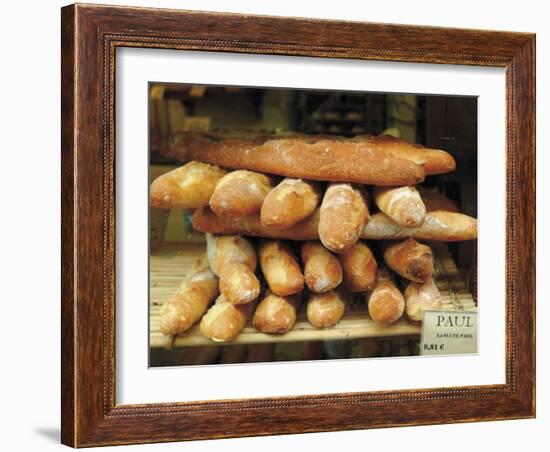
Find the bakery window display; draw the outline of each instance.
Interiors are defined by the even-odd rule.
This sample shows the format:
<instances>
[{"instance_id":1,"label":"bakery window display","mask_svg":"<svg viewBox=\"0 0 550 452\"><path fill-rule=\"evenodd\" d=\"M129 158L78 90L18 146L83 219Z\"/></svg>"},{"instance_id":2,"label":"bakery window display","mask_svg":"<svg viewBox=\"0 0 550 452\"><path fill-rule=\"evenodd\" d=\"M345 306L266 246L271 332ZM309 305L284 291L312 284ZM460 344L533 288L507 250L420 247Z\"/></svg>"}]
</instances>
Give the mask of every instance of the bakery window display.
<instances>
[{"instance_id":1,"label":"bakery window display","mask_svg":"<svg viewBox=\"0 0 550 452\"><path fill-rule=\"evenodd\" d=\"M152 138L152 155L170 165L151 179L149 200L151 211L170 211L165 229L175 229L181 240L157 240L151 244L150 269L150 341L152 366L221 363L263 361L417 355L424 310L477 310L477 301L465 282L472 269L459 264L465 262L477 237L477 222L474 215L459 211L463 187L476 182L445 179L457 168L457 160L450 152L412 143L389 135L307 134L289 127L292 110L287 107L285 131L249 131L250 118L216 132L175 131L161 140ZM180 221L169 221L175 212Z\"/></svg>"}]
</instances>

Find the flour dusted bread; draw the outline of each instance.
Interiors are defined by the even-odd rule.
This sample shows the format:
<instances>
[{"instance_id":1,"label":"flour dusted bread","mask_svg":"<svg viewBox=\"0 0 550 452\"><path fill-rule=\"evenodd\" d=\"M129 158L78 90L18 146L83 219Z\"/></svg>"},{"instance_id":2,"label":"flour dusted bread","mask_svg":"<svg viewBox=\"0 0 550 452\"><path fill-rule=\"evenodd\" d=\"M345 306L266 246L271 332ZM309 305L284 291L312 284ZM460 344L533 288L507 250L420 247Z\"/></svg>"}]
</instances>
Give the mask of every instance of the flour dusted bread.
<instances>
[{"instance_id":1,"label":"flour dusted bread","mask_svg":"<svg viewBox=\"0 0 550 452\"><path fill-rule=\"evenodd\" d=\"M257 258L255 250L252 244L246 239L238 235L222 236L215 236L211 234L207 234L207 253L210 266L215 274L220 278L219 285L220 291L228 302L235 304L249 303L258 297L260 290L260 284L254 273L257 265Z\"/></svg>"},{"instance_id":2,"label":"flour dusted bread","mask_svg":"<svg viewBox=\"0 0 550 452\"><path fill-rule=\"evenodd\" d=\"M206 255L198 259L186 277L178 290L165 304L162 311L160 321L160 330L163 335L173 335L181 333L189 329L206 311L211 302L215 299L218 294L218 279L209 267Z\"/></svg>"},{"instance_id":3,"label":"flour dusted bread","mask_svg":"<svg viewBox=\"0 0 550 452\"><path fill-rule=\"evenodd\" d=\"M389 143L385 137L362 137L358 140L351 140L340 137L293 135L281 137L260 135L253 137L237 138L191 133L178 135L167 145L160 150L161 154L179 160L198 160L228 168L251 170L295 178L325 181L347 182L385 186L413 185L423 181L425 173L421 165L415 162L405 153L399 157L394 156L390 149L396 148L395 143ZM414 153L414 157L426 166L426 158L421 158Z\"/></svg>"},{"instance_id":4,"label":"flour dusted bread","mask_svg":"<svg viewBox=\"0 0 550 452\"><path fill-rule=\"evenodd\" d=\"M254 214L260 212L261 207L266 196L273 187L273 182L271 178L263 174L245 170L237 170L227 174L219 180L209 202L210 207L218 216L231 218L244 216Z\"/></svg>"},{"instance_id":5,"label":"flour dusted bread","mask_svg":"<svg viewBox=\"0 0 550 452\"><path fill-rule=\"evenodd\" d=\"M301 249L301 258L303 263L305 283L310 290L315 293L323 293L333 289L340 285L342 281L342 267L336 256L329 251L318 241L309 241L303 243Z\"/></svg>"},{"instance_id":6,"label":"flour dusted bread","mask_svg":"<svg viewBox=\"0 0 550 452\"><path fill-rule=\"evenodd\" d=\"M320 191L320 187L317 183L300 179L285 178L273 189L267 194L262 205L260 218L263 226L276 229L286 229L291 227L308 217L315 211L319 204L321 195Z\"/></svg>"},{"instance_id":7,"label":"flour dusted bread","mask_svg":"<svg viewBox=\"0 0 550 452\"><path fill-rule=\"evenodd\" d=\"M471 240L477 238L477 220L467 215L458 212L440 211L428 211L421 226L417 227L408 227L400 226L385 214L381 212L371 215L368 222L361 232L361 237L365 239L375 239L373 240L406 238L409 237L424 240L455 241Z\"/></svg>"},{"instance_id":8,"label":"flour dusted bread","mask_svg":"<svg viewBox=\"0 0 550 452\"><path fill-rule=\"evenodd\" d=\"M301 294L286 296L279 296L267 291L266 295L259 303L254 313L252 321L253 325L260 331L264 333L272 333L281 334L291 330L296 321L296 313L301 301Z\"/></svg>"},{"instance_id":9,"label":"flour dusted bread","mask_svg":"<svg viewBox=\"0 0 550 452\"><path fill-rule=\"evenodd\" d=\"M384 266L378 269L376 286L372 292L367 295L368 309L369 314L373 321L380 325L389 325L397 321L403 315L405 307L405 301L403 296L395 284L391 275Z\"/></svg>"},{"instance_id":10,"label":"flour dusted bread","mask_svg":"<svg viewBox=\"0 0 550 452\"><path fill-rule=\"evenodd\" d=\"M374 201L380 210L390 217L394 222L402 226L411 227L417 227L422 224L426 215L426 208L417 189L412 186L407 186L403 187L373 187L373 197Z\"/></svg>"},{"instance_id":11,"label":"flour dusted bread","mask_svg":"<svg viewBox=\"0 0 550 452\"><path fill-rule=\"evenodd\" d=\"M406 314L411 320L418 321L423 321L423 312L426 310L437 310L442 309L442 300L441 295L432 278L424 283L419 283L411 282L404 291L404 295L406 307Z\"/></svg>"},{"instance_id":12,"label":"flour dusted bread","mask_svg":"<svg viewBox=\"0 0 550 452\"><path fill-rule=\"evenodd\" d=\"M365 192L362 188L345 183L332 183L327 188L320 208L320 212L318 230L320 239L324 246L335 253L343 253L350 249L358 240L362 230L369 218L369 214Z\"/></svg>"},{"instance_id":13,"label":"flour dusted bread","mask_svg":"<svg viewBox=\"0 0 550 452\"><path fill-rule=\"evenodd\" d=\"M420 282L426 282L431 278L434 268L432 251L430 247L415 240L410 238L403 241L385 243L383 247L383 254L385 262L390 268L401 276L411 281Z\"/></svg>"},{"instance_id":14,"label":"flour dusted bread","mask_svg":"<svg viewBox=\"0 0 550 452\"><path fill-rule=\"evenodd\" d=\"M154 207L170 209L173 208L185 208L192 209L207 205L219 180L227 173L227 172L216 166L195 161L186 164L181 167L168 172L156 178L152 183L150 189L150 204Z\"/></svg>"},{"instance_id":15,"label":"flour dusted bread","mask_svg":"<svg viewBox=\"0 0 550 452\"><path fill-rule=\"evenodd\" d=\"M345 313L346 303L345 294L340 290L336 289L320 294L311 293L308 298L307 307L307 320L314 326L320 328L325 328L333 326L339 322Z\"/></svg>"},{"instance_id":16,"label":"flour dusted bread","mask_svg":"<svg viewBox=\"0 0 550 452\"><path fill-rule=\"evenodd\" d=\"M424 222L421 226L414 228L400 226L383 213L379 212L370 216L368 222L361 232L361 238L373 240L400 239L409 237L424 240L457 241L477 239L477 220L467 215L457 212L439 211L427 212ZM218 217L205 207L194 212L192 219L193 227L198 231L219 234L240 234L281 239L298 240L311 240L318 239L319 209L303 221L288 229L282 230L275 230L261 226L259 215L254 215L233 219L227 219Z\"/></svg>"},{"instance_id":17,"label":"flour dusted bread","mask_svg":"<svg viewBox=\"0 0 550 452\"><path fill-rule=\"evenodd\" d=\"M200 325L201 334L216 342L228 342L234 340L246 325L256 306L256 302L236 305L227 301L221 293L215 303L202 318Z\"/></svg>"},{"instance_id":18,"label":"flour dusted bread","mask_svg":"<svg viewBox=\"0 0 550 452\"><path fill-rule=\"evenodd\" d=\"M265 240L260 243L258 252L261 268L270 290L275 294L281 296L286 296L295 294L302 291L304 284L304 278L295 255L289 246L281 241Z\"/></svg>"},{"instance_id":19,"label":"flour dusted bread","mask_svg":"<svg viewBox=\"0 0 550 452\"><path fill-rule=\"evenodd\" d=\"M362 292L373 289L376 283L377 267L377 262L369 246L364 241L359 241L349 250L345 253L340 255L339 259L343 268L344 284L347 290L351 292Z\"/></svg>"}]
</instances>

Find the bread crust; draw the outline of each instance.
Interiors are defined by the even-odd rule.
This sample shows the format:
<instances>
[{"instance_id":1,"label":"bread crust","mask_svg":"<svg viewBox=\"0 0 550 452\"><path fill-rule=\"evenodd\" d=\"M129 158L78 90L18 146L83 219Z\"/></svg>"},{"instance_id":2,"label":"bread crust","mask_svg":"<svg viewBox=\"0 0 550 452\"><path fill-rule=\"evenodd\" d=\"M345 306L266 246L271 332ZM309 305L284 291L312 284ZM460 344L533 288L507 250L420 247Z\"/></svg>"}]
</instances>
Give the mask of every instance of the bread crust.
<instances>
[{"instance_id":1,"label":"bread crust","mask_svg":"<svg viewBox=\"0 0 550 452\"><path fill-rule=\"evenodd\" d=\"M285 178L274 188L269 192L265 198L261 208L260 220L263 226L275 229L286 229L291 227L303 220L313 213L318 206L321 198L321 192L319 184L313 182L300 179Z\"/></svg>"},{"instance_id":2,"label":"bread crust","mask_svg":"<svg viewBox=\"0 0 550 452\"><path fill-rule=\"evenodd\" d=\"M218 296L218 279L209 267L206 254L197 260L192 268L186 276L178 291L166 302L161 313L160 326L161 333L165 335L173 335L181 333L189 329L206 311L211 302Z\"/></svg>"},{"instance_id":3,"label":"bread crust","mask_svg":"<svg viewBox=\"0 0 550 452\"><path fill-rule=\"evenodd\" d=\"M304 268L304 276L307 287L314 293L324 293L337 287L341 284L343 276L342 267L337 257L329 251L318 241L307 241L302 244L301 251L301 257Z\"/></svg>"},{"instance_id":4,"label":"bread crust","mask_svg":"<svg viewBox=\"0 0 550 452\"><path fill-rule=\"evenodd\" d=\"M233 218L259 213L266 196L273 187L273 182L271 178L263 174L245 170L239 170L228 173L219 180L209 201L210 209L219 216Z\"/></svg>"},{"instance_id":5,"label":"bread crust","mask_svg":"<svg viewBox=\"0 0 550 452\"><path fill-rule=\"evenodd\" d=\"M344 293L337 289L320 294L311 293L308 298L307 311L307 319L312 325L318 328L325 328L333 326L339 322L345 313L346 301Z\"/></svg>"},{"instance_id":6,"label":"bread crust","mask_svg":"<svg viewBox=\"0 0 550 452\"><path fill-rule=\"evenodd\" d=\"M258 251L260 265L264 276L271 291L275 294L281 296L286 296L295 294L302 291L304 286L304 278L297 260L293 252L288 245L281 241L264 240L260 245Z\"/></svg>"},{"instance_id":7,"label":"bread crust","mask_svg":"<svg viewBox=\"0 0 550 452\"><path fill-rule=\"evenodd\" d=\"M320 212L318 230L320 239L324 246L335 253L344 253L350 249L359 239L362 230L369 218L369 213L364 189L347 183L332 183L327 188L320 207Z\"/></svg>"},{"instance_id":8,"label":"bread crust","mask_svg":"<svg viewBox=\"0 0 550 452\"><path fill-rule=\"evenodd\" d=\"M411 282L407 287L404 292L407 316L414 321L423 321L423 314L425 310L437 310L442 309L442 300L441 295L432 278L424 283Z\"/></svg>"},{"instance_id":9,"label":"bread crust","mask_svg":"<svg viewBox=\"0 0 550 452\"><path fill-rule=\"evenodd\" d=\"M419 193L414 186L407 186L403 187L373 187L373 197L375 202L379 209L387 215L396 223L402 226L409 227L418 227L423 223L426 213L426 208Z\"/></svg>"},{"instance_id":10,"label":"bread crust","mask_svg":"<svg viewBox=\"0 0 550 452\"><path fill-rule=\"evenodd\" d=\"M226 174L226 171L216 166L196 161L191 161L185 165L161 175L152 182L150 189L150 205L154 207L167 209L176 208L184 208L193 209L207 205L219 180Z\"/></svg>"},{"instance_id":11,"label":"bread crust","mask_svg":"<svg viewBox=\"0 0 550 452\"><path fill-rule=\"evenodd\" d=\"M376 286L373 291L367 296L368 302L368 311L370 316L374 322L380 325L389 325L396 322L403 315L405 307L405 301L403 296L393 281L388 271L384 268L378 270Z\"/></svg>"},{"instance_id":12,"label":"bread crust","mask_svg":"<svg viewBox=\"0 0 550 452\"><path fill-rule=\"evenodd\" d=\"M408 280L422 283L427 281L431 278L434 268L432 251L430 247L410 238L403 241L385 243L383 247L383 255L385 263L394 271Z\"/></svg>"},{"instance_id":13,"label":"bread crust","mask_svg":"<svg viewBox=\"0 0 550 452\"><path fill-rule=\"evenodd\" d=\"M282 297L267 291L266 295L259 303L254 313L252 322L256 329L262 332L267 333L282 334L292 329L296 321L296 315L301 299L301 294Z\"/></svg>"},{"instance_id":14,"label":"bread crust","mask_svg":"<svg viewBox=\"0 0 550 452\"><path fill-rule=\"evenodd\" d=\"M416 228L403 227L397 224L381 211L371 215L368 222L361 232L361 238L373 240L386 240L401 239L409 237L422 240L457 241L477 239L477 220L464 214L456 212L440 211L428 212L422 225ZM239 234L277 239L284 239L301 241L318 239L319 208L310 217L288 229L278 230L267 228L261 225L259 215L255 215L233 219L223 219L217 216L207 208L202 208L195 211L192 218L192 223L195 230L202 232L208 232L218 234Z\"/></svg>"},{"instance_id":15,"label":"bread crust","mask_svg":"<svg viewBox=\"0 0 550 452\"><path fill-rule=\"evenodd\" d=\"M213 272L220 278L219 285L220 291L228 302L235 304L249 303L258 297L260 293L260 284L254 273L257 266L257 259L256 252L252 244L246 239L238 235L217 236L210 234L206 234L208 260Z\"/></svg>"},{"instance_id":16,"label":"bread crust","mask_svg":"<svg viewBox=\"0 0 550 452\"><path fill-rule=\"evenodd\" d=\"M362 292L373 289L376 283L377 267L377 262L371 250L366 243L359 241L347 252L338 256L342 265L344 277L344 284L347 290L351 292Z\"/></svg>"},{"instance_id":17,"label":"bread crust","mask_svg":"<svg viewBox=\"0 0 550 452\"><path fill-rule=\"evenodd\" d=\"M228 342L235 339L245 326L256 306L256 302L236 305L228 302L221 293L215 303L202 318L200 325L200 330L202 334L215 342Z\"/></svg>"},{"instance_id":18,"label":"bread crust","mask_svg":"<svg viewBox=\"0 0 550 452\"><path fill-rule=\"evenodd\" d=\"M364 137L355 141L339 137L292 135L283 138L266 136L258 136L251 138L237 138L192 133L176 135L161 151L163 155L180 160L196 160L219 165L223 167L256 171L289 177L325 181L339 181L386 186L413 185L423 181L425 173L421 166L405 158L397 158L390 151L385 138L373 137Z\"/></svg>"}]
</instances>

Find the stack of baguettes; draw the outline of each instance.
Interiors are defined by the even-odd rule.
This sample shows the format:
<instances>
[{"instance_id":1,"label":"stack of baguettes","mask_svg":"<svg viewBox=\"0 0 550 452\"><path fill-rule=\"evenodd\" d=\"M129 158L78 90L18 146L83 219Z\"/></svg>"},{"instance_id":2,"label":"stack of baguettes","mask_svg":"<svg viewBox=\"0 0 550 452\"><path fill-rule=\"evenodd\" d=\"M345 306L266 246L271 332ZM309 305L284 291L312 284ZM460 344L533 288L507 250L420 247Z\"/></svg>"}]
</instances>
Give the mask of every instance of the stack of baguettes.
<instances>
[{"instance_id":1,"label":"stack of baguettes","mask_svg":"<svg viewBox=\"0 0 550 452\"><path fill-rule=\"evenodd\" d=\"M259 332L284 333L293 327L300 303L305 300L308 321L317 328L334 326L343 317L350 294L364 293L371 319L382 326L392 324L406 313L411 320L421 320L423 310L440 308L441 298L433 279L433 256L430 247L415 240L459 241L477 238L477 223L475 219L460 213L449 200L416 186L428 175L445 173L455 169L455 160L447 152L427 148L387 136L358 136L354 138L297 135L225 137L190 133L175 137L161 153L187 164L157 178L151 185L151 204L156 207L194 209L192 220L194 229L207 234L207 253L196 264L174 296L165 304L161 319L161 333L168 335L183 333L199 320L201 333L215 341L232 341L250 319ZM395 273L408 282L403 292L397 287Z\"/></svg>"}]
</instances>

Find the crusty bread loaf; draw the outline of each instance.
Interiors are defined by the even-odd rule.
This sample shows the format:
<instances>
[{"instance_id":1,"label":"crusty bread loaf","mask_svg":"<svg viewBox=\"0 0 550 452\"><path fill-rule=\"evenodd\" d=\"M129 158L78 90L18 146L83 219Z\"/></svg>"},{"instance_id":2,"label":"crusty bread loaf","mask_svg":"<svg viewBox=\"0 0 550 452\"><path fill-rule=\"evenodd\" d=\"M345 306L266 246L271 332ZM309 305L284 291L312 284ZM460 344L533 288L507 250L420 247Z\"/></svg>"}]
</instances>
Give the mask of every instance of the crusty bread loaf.
<instances>
[{"instance_id":1,"label":"crusty bread loaf","mask_svg":"<svg viewBox=\"0 0 550 452\"><path fill-rule=\"evenodd\" d=\"M215 299L218 294L218 279L209 267L206 255L198 259L198 260L186 276L178 291L166 302L161 313L160 328L161 333L165 335L173 335L181 333L190 328L206 311L210 303Z\"/></svg>"},{"instance_id":2,"label":"crusty bread loaf","mask_svg":"<svg viewBox=\"0 0 550 452\"><path fill-rule=\"evenodd\" d=\"M377 262L371 250L366 243L359 241L347 252L338 256L342 265L344 277L344 283L347 290L351 292L362 292L373 289L376 283L377 267Z\"/></svg>"},{"instance_id":3,"label":"crusty bread loaf","mask_svg":"<svg viewBox=\"0 0 550 452\"><path fill-rule=\"evenodd\" d=\"M216 166L194 161L192 161L178 168L161 175L152 182L150 189L150 204L154 207L170 209L173 208L187 208L192 209L207 205L219 180L227 173L227 172Z\"/></svg>"},{"instance_id":4,"label":"crusty bread loaf","mask_svg":"<svg viewBox=\"0 0 550 452\"><path fill-rule=\"evenodd\" d=\"M256 306L257 302L236 305L228 302L221 293L215 303L202 318L200 325L200 330L202 334L216 342L229 342L236 338L245 326Z\"/></svg>"},{"instance_id":5,"label":"crusty bread loaf","mask_svg":"<svg viewBox=\"0 0 550 452\"><path fill-rule=\"evenodd\" d=\"M318 206L320 201L320 188L318 184L310 181L306 181L299 179L284 178L274 189L269 192L265 198L261 208L260 220L263 226L276 229L286 229L291 227L303 220L313 213Z\"/></svg>"},{"instance_id":6,"label":"crusty bread loaf","mask_svg":"<svg viewBox=\"0 0 550 452\"><path fill-rule=\"evenodd\" d=\"M379 209L387 215L396 223L402 226L411 227L418 227L423 223L426 213L426 208L416 188L412 186L406 186L402 187L373 187L373 197L375 202Z\"/></svg>"},{"instance_id":7,"label":"crusty bread loaf","mask_svg":"<svg viewBox=\"0 0 550 452\"><path fill-rule=\"evenodd\" d=\"M364 189L345 183L332 183L327 188L320 207L320 212L318 230L320 239L324 246L335 253L344 253L350 249L358 240L362 230L369 218L369 213Z\"/></svg>"},{"instance_id":8,"label":"crusty bread loaf","mask_svg":"<svg viewBox=\"0 0 550 452\"><path fill-rule=\"evenodd\" d=\"M266 240L259 245L258 251L259 259L261 268L266 281L271 291L275 294L281 296L286 296L295 294L302 291L304 284L304 279L300 267L294 254L288 245L280 241Z\"/></svg>"},{"instance_id":9,"label":"crusty bread loaf","mask_svg":"<svg viewBox=\"0 0 550 452\"><path fill-rule=\"evenodd\" d=\"M273 187L273 182L271 178L263 174L245 170L238 170L227 174L219 180L211 197L209 203L210 207L218 216L231 218L244 216L258 213L266 196Z\"/></svg>"},{"instance_id":10,"label":"crusty bread loaf","mask_svg":"<svg viewBox=\"0 0 550 452\"><path fill-rule=\"evenodd\" d=\"M252 321L253 325L260 331L264 333L274 333L281 334L290 330L294 325L296 321L296 313L301 300L301 294L286 296L279 296L267 291L266 295L259 303L254 313Z\"/></svg>"},{"instance_id":11,"label":"crusty bread loaf","mask_svg":"<svg viewBox=\"0 0 550 452\"><path fill-rule=\"evenodd\" d=\"M382 325L389 325L397 321L403 314L405 307L405 301L401 293L394 283L389 272L383 267L378 269L376 286L372 292L367 295L368 309L369 315L375 323Z\"/></svg>"},{"instance_id":12,"label":"crusty bread loaf","mask_svg":"<svg viewBox=\"0 0 550 452\"><path fill-rule=\"evenodd\" d=\"M383 239L396 239L409 237L422 240L455 241L471 240L477 238L477 220L467 215L461 213L444 211L433 211L427 213L422 225L414 228L404 227L397 224L381 211L371 216L368 221L361 234L361 238L378 240Z\"/></svg>"},{"instance_id":13,"label":"crusty bread loaf","mask_svg":"<svg viewBox=\"0 0 550 452\"><path fill-rule=\"evenodd\" d=\"M340 285L342 281L342 268L340 263L336 257L332 254L318 241L308 241L303 243L301 250L301 257L304 268L304 276L306 285L312 292L319 293L323 293L333 289Z\"/></svg>"},{"instance_id":14,"label":"crusty bread loaf","mask_svg":"<svg viewBox=\"0 0 550 452\"><path fill-rule=\"evenodd\" d=\"M411 282L404 291L404 295L407 315L411 320L418 321L423 321L423 312L426 310L438 310L442 308L442 300L441 295L432 278L430 278L426 283L419 283Z\"/></svg>"},{"instance_id":15,"label":"crusty bread loaf","mask_svg":"<svg viewBox=\"0 0 550 452\"><path fill-rule=\"evenodd\" d=\"M400 226L383 213L379 212L370 216L368 223L361 232L361 238L375 240L410 238L425 240L454 241L471 240L477 238L477 220L462 213L442 211L428 212L422 225L416 228L411 228ZM310 217L290 228L285 230L275 230L261 226L259 215L255 215L233 219L226 219L218 217L208 208L201 208L194 212L192 219L193 226L197 231L218 234L239 234L279 239L298 240L314 240L319 238L318 232L319 210L315 211Z\"/></svg>"},{"instance_id":16,"label":"crusty bread loaf","mask_svg":"<svg viewBox=\"0 0 550 452\"><path fill-rule=\"evenodd\" d=\"M249 241L242 237L237 235L223 236L215 236L211 234L206 234L208 259L213 272L220 278L219 287L221 292L227 301L236 304L249 303L258 297L260 292L260 284L254 273L257 265L257 258L255 250L253 246Z\"/></svg>"},{"instance_id":17,"label":"crusty bread loaf","mask_svg":"<svg viewBox=\"0 0 550 452\"><path fill-rule=\"evenodd\" d=\"M345 294L340 290L336 289L331 291L320 294L310 293L308 298L307 309L307 320L314 326L320 328L325 328L333 326L339 322L345 313L346 303Z\"/></svg>"},{"instance_id":18,"label":"crusty bread loaf","mask_svg":"<svg viewBox=\"0 0 550 452\"><path fill-rule=\"evenodd\" d=\"M389 149L395 147L395 143L389 143L385 137L364 137L355 141L338 137L293 135L286 137L259 136L252 138L228 138L217 136L191 133L174 136L173 140L159 151L164 155L179 160L189 160L193 159L235 169L245 169L296 178L326 181L348 182L386 186L413 185L424 180L424 172L421 166L411 161L405 153L401 158L394 157ZM422 164L426 165L425 159L420 159ZM417 149L410 144L411 149Z\"/></svg>"},{"instance_id":19,"label":"crusty bread loaf","mask_svg":"<svg viewBox=\"0 0 550 452\"><path fill-rule=\"evenodd\" d=\"M429 246L420 243L410 238L403 241L393 242L388 242L383 245L383 254L386 264L394 271L406 279L417 282L427 282L431 277L434 269L433 260L433 253Z\"/></svg>"},{"instance_id":20,"label":"crusty bread loaf","mask_svg":"<svg viewBox=\"0 0 550 452\"><path fill-rule=\"evenodd\" d=\"M408 160L422 166L426 175L440 174L454 171L456 167L456 163L453 157L447 152L440 150L427 148L418 144L413 144L401 139L387 135L382 135L374 137L367 135L360 135L352 139L354 141L369 143L374 142L379 146L387 150L394 157Z\"/></svg>"}]
</instances>

